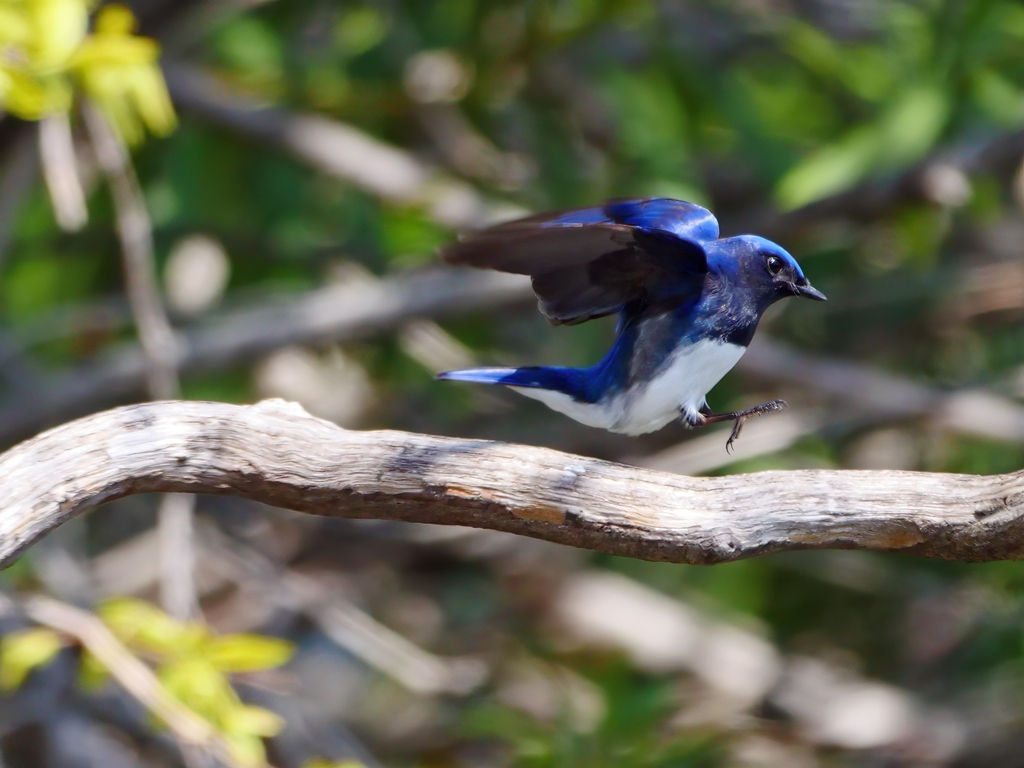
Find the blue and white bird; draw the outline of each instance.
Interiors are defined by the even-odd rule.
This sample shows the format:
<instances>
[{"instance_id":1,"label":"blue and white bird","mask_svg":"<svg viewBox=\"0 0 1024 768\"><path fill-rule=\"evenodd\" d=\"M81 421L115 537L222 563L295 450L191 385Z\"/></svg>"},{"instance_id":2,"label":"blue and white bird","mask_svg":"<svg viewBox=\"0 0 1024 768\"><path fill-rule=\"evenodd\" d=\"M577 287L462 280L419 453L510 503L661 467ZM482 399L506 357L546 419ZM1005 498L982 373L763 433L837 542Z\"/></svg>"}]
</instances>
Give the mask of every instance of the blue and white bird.
<instances>
[{"instance_id":1,"label":"blue and white bird","mask_svg":"<svg viewBox=\"0 0 1024 768\"><path fill-rule=\"evenodd\" d=\"M797 296L823 301L827 298L809 283L795 259L778 244L750 234L719 239L719 224L711 212L697 205L669 198L613 200L603 206L537 215L470 233L440 251L445 262L529 275L543 315L553 324L574 324L616 313L620 316L615 343L602 361L589 368L539 367L467 369L439 374L440 379L508 386L583 424L629 435L653 432L680 417L690 428L730 419L736 422L726 447L730 449L747 417L783 408L784 401L776 401L738 412L715 414L707 406L706 395L742 357L766 308L784 297Z\"/></svg>"}]
</instances>

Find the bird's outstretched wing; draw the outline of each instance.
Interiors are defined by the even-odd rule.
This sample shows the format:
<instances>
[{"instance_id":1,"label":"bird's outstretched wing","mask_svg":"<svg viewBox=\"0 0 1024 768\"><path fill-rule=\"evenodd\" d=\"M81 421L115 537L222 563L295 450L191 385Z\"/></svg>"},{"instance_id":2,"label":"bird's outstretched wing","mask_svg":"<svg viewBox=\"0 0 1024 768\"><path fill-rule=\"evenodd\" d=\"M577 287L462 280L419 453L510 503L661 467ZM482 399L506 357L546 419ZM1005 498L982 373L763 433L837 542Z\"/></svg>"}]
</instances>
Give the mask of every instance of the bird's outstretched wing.
<instances>
[{"instance_id":1,"label":"bird's outstretched wing","mask_svg":"<svg viewBox=\"0 0 1024 768\"><path fill-rule=\"evenodd\" d=\"M707 270L707 259L702 243L718 237L718 224L711 212L694 204L676 200L658 198L611 201L604 206L537 215L467 234L458 241L441 249L441 258L448 263L530 275L541 311L553 324L574 324L620 311L634 301L653 303L680 301L699 293Z\"/></svg>"}]
</instances>

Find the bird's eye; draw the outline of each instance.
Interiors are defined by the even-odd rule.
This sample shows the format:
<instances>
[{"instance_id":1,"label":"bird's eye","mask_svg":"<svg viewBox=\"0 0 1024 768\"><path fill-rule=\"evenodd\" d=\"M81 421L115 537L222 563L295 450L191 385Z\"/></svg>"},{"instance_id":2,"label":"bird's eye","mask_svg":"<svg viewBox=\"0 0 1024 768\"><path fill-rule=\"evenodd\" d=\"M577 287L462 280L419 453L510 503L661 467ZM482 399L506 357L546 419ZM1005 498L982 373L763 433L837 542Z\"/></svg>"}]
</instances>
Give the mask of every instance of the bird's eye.
<instances>
[{"instance_id":1,"label":"bird's eye","mask_svg":"<svg viewBox=\"0 0 1024 768\"><path fill-rule=\"evenodd\" d=\"M782 270L784 265L782 259L776 256L769 256L766 262L767 268L772 275L778 275Z\"/></svg>"}]
</instances>

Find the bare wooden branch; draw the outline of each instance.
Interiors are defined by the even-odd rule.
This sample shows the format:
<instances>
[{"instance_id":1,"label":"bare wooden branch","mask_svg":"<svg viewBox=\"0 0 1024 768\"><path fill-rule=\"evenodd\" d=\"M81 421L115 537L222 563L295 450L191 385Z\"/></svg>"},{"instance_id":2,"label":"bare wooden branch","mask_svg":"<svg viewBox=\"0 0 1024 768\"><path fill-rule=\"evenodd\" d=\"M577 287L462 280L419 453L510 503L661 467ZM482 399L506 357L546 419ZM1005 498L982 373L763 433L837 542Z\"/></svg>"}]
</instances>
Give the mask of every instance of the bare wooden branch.
<instances>
[{"instance_id":1,"label":"bare wooden branch","mask_svg":"<svg viewBox=\"0 0 1024 768\"><path fill-rule=\"evenodd\" d=\"M0 455L0 564L8 563L28 545L68 518L104 501L143 492L195 492L237 495L281 507L321 515L466 525L506 531L615 554L653 560L709 564L785 550L813 548L860 548L963 561L1018 558L1024 550L1024 475L978 476L921 473L813 470L697 478L659 473L533 447L401 433L347 431L282 401L267 401L254 406L193 402L147 403L104 412L58 427Z\"/></svg>"}]
</instances>

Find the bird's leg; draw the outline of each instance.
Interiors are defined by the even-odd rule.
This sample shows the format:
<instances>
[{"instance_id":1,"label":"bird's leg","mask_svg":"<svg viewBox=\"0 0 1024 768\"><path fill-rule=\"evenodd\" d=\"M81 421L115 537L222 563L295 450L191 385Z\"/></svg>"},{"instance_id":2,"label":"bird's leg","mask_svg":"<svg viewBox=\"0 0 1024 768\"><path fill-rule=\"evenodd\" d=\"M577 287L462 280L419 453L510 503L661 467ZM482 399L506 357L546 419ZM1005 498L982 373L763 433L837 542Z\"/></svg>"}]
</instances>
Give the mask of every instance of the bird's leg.
<instances>
[{"instance_id":1,"label":"bird's leg","mask_svg":"<svg viewBox=\"0 0 1024 768\"><path fill-rule=\"evenodd\" d=\"M699 412L703 420L701 424L705 425L730 420L735 422L726 446L727 452L731 453L734 441L738 438L745 420L750 417L780 411L788 405L784 400L779 399L743 410L715 415L706 404Z\"/></svg>"}]
</instances>

